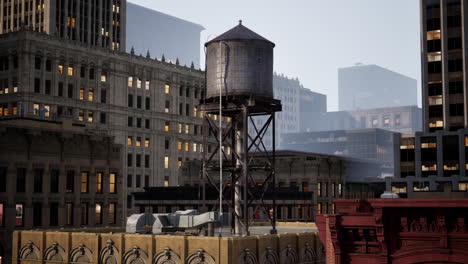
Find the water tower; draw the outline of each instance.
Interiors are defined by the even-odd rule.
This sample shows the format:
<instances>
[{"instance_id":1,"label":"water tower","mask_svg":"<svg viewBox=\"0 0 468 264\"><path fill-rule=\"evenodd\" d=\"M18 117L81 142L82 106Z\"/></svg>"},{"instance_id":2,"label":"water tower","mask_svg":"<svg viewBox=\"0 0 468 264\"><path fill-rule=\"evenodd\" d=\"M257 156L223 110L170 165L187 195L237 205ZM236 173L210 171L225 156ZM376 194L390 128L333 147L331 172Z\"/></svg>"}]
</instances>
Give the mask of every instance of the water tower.
<instances>
[{"instance_id":1,"label":"water tower","mask_svg":"<svg viewBox=\"0 0 468 264\"><path fill-rule=\"evenodd\" d=\"M237 26L205 44L206 50L206 74L207 92L206 97L201 103L199 107L204 116L203 143L204 148L201 174L202 184L202 198L206 205L206 184L211 184L219 193L220 209L222 203L228 209L233 217L233 233L240 235L249 235L249 224L252 220L255 213L261 210L270 219L272 226L272 233L276 233L276 207L274 195L275 181L275 112L281 111L281 101L273 99L273 51L275 44L242 25L242 20ZM210 134L214 134L219 144L210 154L207 150L207 144ZM266 134L271 129L273 150L267 151L263 140ZM267 120L261 127L253 121L255 116L265 116ZM252 177L252 171L266 172L261 179ZM255 133L249 134L249 125ZM264 201L268 196L269 204Z\"/></svg>"}]
</instances>

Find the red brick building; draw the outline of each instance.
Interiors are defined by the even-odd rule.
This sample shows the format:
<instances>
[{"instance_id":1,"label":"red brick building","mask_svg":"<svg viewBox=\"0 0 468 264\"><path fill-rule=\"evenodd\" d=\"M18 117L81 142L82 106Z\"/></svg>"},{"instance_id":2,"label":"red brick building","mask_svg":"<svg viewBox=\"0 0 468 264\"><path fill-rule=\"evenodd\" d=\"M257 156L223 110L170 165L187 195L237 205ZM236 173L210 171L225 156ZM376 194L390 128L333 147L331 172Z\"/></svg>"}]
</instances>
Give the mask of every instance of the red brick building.
<instances>
[{"instance_id":1,"label":"red brick building","mask_svg":"<svg viewBox=\"0 0 468 264\"><path fill-rule=\"evenodd\" d=\"M442 263L468 263L468 199L369 199L367 200L335 200L336 208L339 213L332 215L321 215L317 217L317 223L320 233L320 238L325 246L327 262L331 264L356 263L386 263L390 264L429 263L433 264Z\"/></svg>"}]
</instances>

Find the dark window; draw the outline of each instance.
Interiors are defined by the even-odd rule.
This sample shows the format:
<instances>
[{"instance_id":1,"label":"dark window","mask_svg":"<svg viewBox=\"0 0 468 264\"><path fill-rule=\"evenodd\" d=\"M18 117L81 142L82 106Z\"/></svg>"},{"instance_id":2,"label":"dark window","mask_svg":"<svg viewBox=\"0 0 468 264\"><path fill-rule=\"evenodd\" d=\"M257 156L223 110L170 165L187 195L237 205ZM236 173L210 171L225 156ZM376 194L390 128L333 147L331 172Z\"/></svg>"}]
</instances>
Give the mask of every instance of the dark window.
<instances>
[{"instance_id":1,"label":"dark window","mask_svg":"<svg viewBox=\"0 0 468 264\"><path fill-rule=\"evenodd\" d=\"M442 83L440 82L436 82L438 83L432 83L428 84L428 92L429 96L433 96L442 95Z\"/></svg>"},{"instance_id":2,"label":"dark window","mask_svg":"<svg viewBox=\"0 0 468 264\"><path fill-rule=\"evenodd\" d=\"M33 206L33 225L34 227L38 227L42 225L42 203L34 203Z\"/></svg>"},{"instance_id":3,"label":"dark window","mask_svg":"<svg viewBox=\"0 0 468 264\"><path fill-rule=\"evenodd\" d=\"M50 95L51 93L51 80L46 80L45 83L45 94Z\"/></svg>"},{"instance_id":4,"label":"dark window","mask_svg":"<svg viewBox=\"0 0 468 264\"><path fill-rule=\"evenodd\" d=\"M50 221L49 225L52 226L58 226L59 210L59 208L58 203L54 202L50 203L50 212L49 216Z\"/></svg>"},{"instance_id":5,"label":"dark window","mask_svg":"<svg viewBox=\"0 0 468 264\"><path fill-rule=\"evenodd\" d=\"M17 189L16 191L21 193L25 192L26 182L26 168L17 168L17 174L16 185L17 183L16 189Z\"/></svg>"},{"instance_id":6,"label":"dark window","mask_svg":"<svg viewBox=\"0 0 468 264\"><path fill-rule=\"evenodd\" d=\"M146 110L150 110L150 99L151 98L147 97L145 99L145 108Z\"/></svg>"},{"instance_id":7,"label":"dark window","mask_svg":"<svg viewBox=\"0 0 468 264\"><path fill-rule=\"evenodd\" d=\"M67 171L66 189L66 193L73 193L74 191L74 182L75 178L74 175L74 171L70 170L71 171Z\"/></svg>"},{"instance_id":8,"label":"dark window","mask_svg":"<svg viewBox=\"0 0 468 264\"><path fill-rule=\"evenodd\" d=\"M442 105L435 105L433 106L429 106L429 116L430 118L437 117L441 117L443 114L443 109Z\"/></svg>"},{"instance_id":9,"label":"dark window","mask_svg":"<svg viewBox=\"0 0 468 264\"><path fill-rule=\"evenodd\" d=\"M450 116L463 116L464 114L464 104L450 104L449 106L449 110Z\"/></svg>"},{"instance_id":10,"label":"dark window","mask_svg":"<svg viewBox=\"0 0 468 264\"><path fill-rule=\"evenodd\" d=\"M133 95L132 94L128 94L128 107L133 107Z\"/></svg>"},{"instance_id":11,"label":"dark window","mask_svg":"<svg viewBox=\"0 0 468 264\"><path fill-rule=\"evenodd\" d=\"M81 78L85 78L85 73L86 69L85 66L81 66L80 72L80 76Z\"/></svg>"},{"instance_id":12,"label":"dark window","mask_svg":"<svg viewBox=\"0 0 468 264\"><path fill-rule=\"evenodd\" d=\"M35 58L35 68L36 70L40 70L41 68L41 63L42 61L41 57L37 56Z\"/></svg>"},{"instance_id":13,"label":"dark window","mask_svg":"<svg viewBox=\"0 0 468 264\"><path fill-rule=\"evenodd\" d=\"M186 90L186 97L190 97L190 90L188 87Z\"/></svg>"},{"instance_id":14,"label":"dark window","mask_svg":"<svg viewBox=\"0 0 468 264\"><path fill-rule=\"evenodd\" d=\"M43 169L35 169L34 172L34 192L36 193L40 193L42 192L43 176Z\"/></svg>"},{"instance_id":15,"label":"dark window","mask_svg":"<svg viewBox=\"0 0 468 264\"><path fill-rule=\"evenodd\" d=\"M141 186L141 175L136 175L136 188L140 188Z\"/></svg>"},{"instance_id":16,"label":"dark window","mask_svg":"<svg viewBox=\"0 0 468 264\"><path fill-rule=\"evenodd\" d=\"M190 116L190 105L188 104L186 104L186 115L189 116Z\"/></svg>"},{"instance_id":17,"label":"dark window","mask_svg":"<svg viewBox=\"0 0 468 264\"><path fill-rule=\"evenodd\" d=\"M63 90L64 86L63 82L59 82L58 85L58 96L62 96L64 95L64 91Z\"/></svg>"},{"instance_id":18,"label":"dark window","mask_svg":"<svg viewBox=\"0 0 468 264\"><path fill-rule=\"evenodd\" d=\"M40 93L40 80L39 78L35 78L34 83L34 92L36 93Z\"/></svg>"},{"instance_id":19,"label":"dark window","mask_svg":"<svg viewBox=\"0 0 468 264\"><path fill-rule=\"evenodd\" d=\"M150 156L149 155L145 155L145 168L149 168L150 166Z\"/></svg>"},{"instance_id":20,"label":"dark window","mask_svg":"<svg viewBox=\"0 0 468 264\"><path fill-rule=\"evenodd\" d=\"M101 112L100 115L100 123L102 124L106 124L106 113Z\"/></svg>"},{"instance_id":21,"label":"dark window","mask_svg":"<svg viewBox=\"0 0 468 264\"><path fill-rule=\"evenodd\" d=\"M150 129L150 120L149 119L145 119L145 127L146 129Z\"/></svg>"},{"instance_id":22,"label":"dark window","mask_svg":"<svg viewBox=\"0 0 468 264\"><path fill-rule=\"evenodd\" d=\"M461 27L461 16L459 15L455 15L457 16L447 16L447 27Z\"/></svg>"},{"instance_id":23,"label":"dark window","mask_svg":"<svg viewBox=\"0 0 468 264\"><path fill-rule=\"evenodd\" d=\"M141 109L142 107L142 97L141 96L137 96L137 108Z\"/></svg>"},{"instance_id":24,"label":"dark window","mask_svg":"<svg viewBox=\"0 0 468 264\"><path fill-rule=\"evenodd\" d=\"M137 154L136 157L136 167L141 167L141 154Z\"/></svg>"},{"instance_id":25,"label":"dark window","mask_svg":"<svg viewBox=\"0 0 468 264\"><path fill-rule=\"evenodd\" d=\"M73 98L73 84L68 84L68 98Z\"/></svg>"},{"instance_id":26,"label":"dark window","mask_svg":"<svg viewBox=\"0 0 468 264\"><path fill-rule=\"evenodd\" d=\"M452 94L459 94L463 93L463 81L452 81L450 82L449 83L449 93Z\"/></svg>"},{"instance_id":27,"label":"dark window","mask_svg":"<svg viewBox=\"0 0 468 264\"><path fill-rule=\"evenodd\" d=\"M183 115L183 105L181 102L179 105L179 114L182 115Z\"/></svg>"},{"instance_id":28,"label":"dark window","mask_svg":"<svg viewBox=\"0 0 468 264\"><path fill-rule=\"evenodd\" d=\"M179 92L179 96L183 96L184 92L184 88L185 87L181 86Z\"/></svg>"},{"instance_id":29,"label":"dark window","mask_svg":"<svg viewBox=\"0 0 468 264\"><path fill-rule=\"evenodd\" d=\"M428 65L428 73L431 74L437 73L441 73L442 69L442 65L440 61L435 61L437 62L429 62Z\"/></svg>"},{"instance_id":30,"label":"dark window","mask_svg":"<svg viewBox=\"0 0 468 264\"><path fill-rule=\"evenodd\" d=\"M127 187L131 188L132 186L132 176L133 175L129 174L127 176Z\"/></svg>"},{"instance_id":31,"label":"dark window","mask_svg":"<svg viewBox=\"0 0 468 264\"><path fill-rule=\"evenodd\" d=\"M51 60L47 59L46 62L46 70L47 72L51 72L52 68L51 64Z\"/></svg>"},{"instance_id":32,"label":"dark window","mask_svg":"<svg viewBox=\"0 0 468 264\"><path fill-rule=\"evenodd\" d=\"M434 52L441 51L441 40L439 39L435 39L437 40L428 40L427 42L427 46L428 52Z\"/></svg>"},{"instance_id":33,"label":"dark window","mask_svg":"<svg viewBox=\"0 0 468 264\"><path fill-rule=\"evenodd\" d=\"M89 71L89 78L90 80L94 80L95 78L95 72L94 68L90 68Z\"/></svg>"},{"instance_id":34,"label":"dark window","mask_svg":"<svg viewBox=\"0 0 468 264\"><path fill-rule=\"evenodd\" d=\"M170 146L170 144L169 140L165 140L165 149L168 150Z\"/></svg>"},{"instance_id":35,"label":"dark window","mask_svg":"<svg viewBox=\"0 0 468 264\"><path fill-rule=\"evenodd\" d=\"M107 101L107 93L105 89L101 89L101 103L106 103Z\"/></svg>"},{"instance_id":36,"label":"dark window","mask_svg":"<svg viewBox=\"0 0 468 264\"><path fill-rule=\"evenodd\" d=\"M147 175L145 175L145 186L143 187L149 187L149 176Z\"/></svg>"},{"instance_id":37,"label":"dark window","mask_svg":"<svg viewBox=\"0 0 468 264\"><path fill-rule=\"evenodd\" d=\"M129 115L128 120L128 127L133 127L133 117L130 117Z\"/></svg>"},{"instance_id":38,"label":"dark window","mask_svg":"<svg viewBox=\"0 0 468 264\"><path fill-rule=\"evenodd\" d=\"M137 128L141 128L142 124L142 119L141 118L137 118L137 125L136 123Z\"/></svg>"},{"instance_id":39,"label":"dark window","mask_svg":"<svg viewBox=\"0 0 468 264\"><path fill-rule=\"evenodd\" d=\"M127 155L127 166L130 167L132 166L132 162L133 158L132 160L132 155L133 154L129 153Z\"/></svg>"},{"instance_id":40,"label":"dark window","mask_svg":"<svg viewBox=\"0 0 468 264\"><path fill-rule=\"evenodd\" d=\"M0 167L0 192L6 192L7 176L7 168L5 167Z\"/></svg>"},{"instance_id":41,"label":"dark window","mask_svg":"<svg viewBox=\"0 0 468 264\"><path fill-rule=\"evenodd\" d=\"M427 19L427 31L438 30L439 30L441 26L440 25L440 18L430 18L432 19Z\"/></svg>"},{"instance_id":42,"label":"dark window","mask_svg":"<svg viewBox=\"0 0 468 264\"><path fill-rule=\"evenodd\" d=\"M448 63L448 71L451 72L457 72L462 71L463 67L463 63L462 59L457 59L453 60L449 60Z\"/></svg>"},{"instance_id":43,"label":"dark window","mask_svg":"<svg viewBox=\"0 0 468 264\"><path fill-rule=\"evenodd\" d=\"M88 223L88 210L89 204L87 203L82 203L81 206L80 210L81 212L81 225L87 225Z\"/></svg>"},{"instance_id":44,"label":"dark window","mask_svg":"<svg viewBox=\"0 0 468 264\"><path fill-rule=\"evenodd\" d=\"M53 193L58 193L59 191L60 176L60 172L58 169L54 169L52 170L51 171L51 175L50 188L50 192Z\"/></svg>"},{"instance_id":45,"label":"dark window","mask_svg":"<svg viewBox=\"0 0 468 264\"><path fill-rule=\"evenodd\" d=\"M461 37L455 37L453 38L448 38L448 49L450 50L457 49L461 49L462 47L462 41Z\"/></svg>"}]
</instances>

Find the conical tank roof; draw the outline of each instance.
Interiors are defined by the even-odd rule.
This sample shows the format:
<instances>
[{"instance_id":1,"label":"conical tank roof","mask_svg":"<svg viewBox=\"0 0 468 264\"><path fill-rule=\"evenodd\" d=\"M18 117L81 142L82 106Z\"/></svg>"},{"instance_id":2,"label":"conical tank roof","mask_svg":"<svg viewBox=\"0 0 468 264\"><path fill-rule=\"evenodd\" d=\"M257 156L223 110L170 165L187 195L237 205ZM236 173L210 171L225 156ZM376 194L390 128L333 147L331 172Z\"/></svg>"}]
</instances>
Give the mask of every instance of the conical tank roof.
<instances>
[{"instance_id":1,"label":"conical tank roof","mask_svg":"<svg viewBox=\"0 0 468 264\"><path fill-rule=\"evenodd\" d=\"M217 37L206 43L205 42L205 46L207 46L212 43L217 42L223 41L242 40L260 40L264 41L269 42L274 46L275 46L275 44L246 27L242 25L242 20L240 20L238 25Z\"/></svg>"}]
</instances>

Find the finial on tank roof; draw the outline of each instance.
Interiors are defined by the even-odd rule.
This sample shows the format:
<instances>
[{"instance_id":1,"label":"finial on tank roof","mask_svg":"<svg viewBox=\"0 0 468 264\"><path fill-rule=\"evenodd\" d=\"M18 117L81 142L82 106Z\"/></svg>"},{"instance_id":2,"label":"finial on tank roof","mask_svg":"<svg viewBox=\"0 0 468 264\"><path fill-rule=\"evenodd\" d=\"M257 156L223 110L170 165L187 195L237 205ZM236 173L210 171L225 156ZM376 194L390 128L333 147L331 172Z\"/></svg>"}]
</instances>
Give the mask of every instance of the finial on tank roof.
<instances>
[{"instance_id":1,"label":"finial on tank roof","mask_svg":"<svg viewBox=\"0 0 468 264\"><path fill-rule=\"evenodd\" d=\"M240 18L239 22L239 25L242 25L242 20Z\"/></svg>"}]
</instances>

